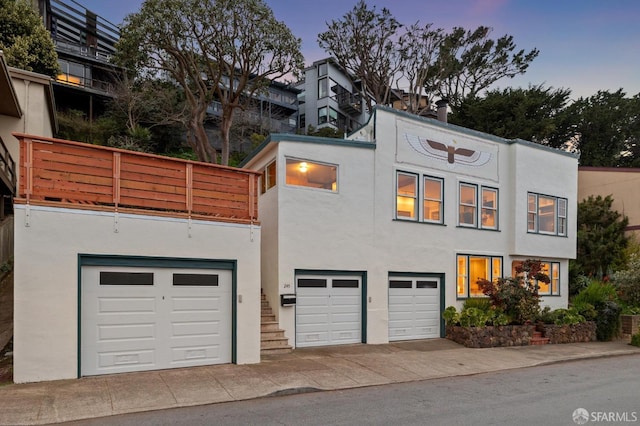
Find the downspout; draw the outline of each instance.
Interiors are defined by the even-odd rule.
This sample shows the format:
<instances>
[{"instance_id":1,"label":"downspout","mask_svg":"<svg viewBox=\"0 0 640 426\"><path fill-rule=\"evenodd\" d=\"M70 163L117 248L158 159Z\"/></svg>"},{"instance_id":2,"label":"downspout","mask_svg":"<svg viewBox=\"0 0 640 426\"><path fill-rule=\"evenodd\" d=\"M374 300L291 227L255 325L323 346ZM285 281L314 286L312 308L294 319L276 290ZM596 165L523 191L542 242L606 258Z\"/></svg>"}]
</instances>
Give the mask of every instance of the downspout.
<instances>
[{"instance_id":1,"label":"downspout","mask_svg":"<svg viewBox=\"0 0 640 426\"><path fill-rule=\"evenodd\" d=\"M24 134L31 133L27 131L28 128L27 121L30 115L31 115L29 111L30 89L30 81L28 80L24 80L25 86L25 96L24 103L25 107L24 110L25 112L23 118L24 116L23 123L23 132Z\"/></svg>"}]
</instances>

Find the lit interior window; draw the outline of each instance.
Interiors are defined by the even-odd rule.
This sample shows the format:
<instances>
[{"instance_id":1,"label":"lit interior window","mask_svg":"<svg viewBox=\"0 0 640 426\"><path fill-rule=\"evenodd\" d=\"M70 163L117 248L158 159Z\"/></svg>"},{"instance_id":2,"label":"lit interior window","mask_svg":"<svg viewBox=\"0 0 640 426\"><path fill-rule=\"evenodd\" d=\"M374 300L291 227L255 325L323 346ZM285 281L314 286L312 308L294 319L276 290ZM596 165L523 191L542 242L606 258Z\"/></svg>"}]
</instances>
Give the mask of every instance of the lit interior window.
<instances>
[{"instance_id":1,"label":"lit interior window","mask_svg":"<svg viewBox=\"0 0 640 426\"><path fill-rule=\"evenodd\" d=\"M416 219L417 193L417 176L403 173L397 173L397 189L396 212L398 218L411 219Z\"/></svg>"},{"instance_id":2,"label":"lit interior window","mask_svg":"<svg viewBox=\"0 0 640 426\"><path fill-rule=\"evenodd\" d=\"M308 187L329 190L334 192L337 191L337 166L313 162L305 160L286 159L286 184L290 185Z\"/></svg>"}]
</instances>

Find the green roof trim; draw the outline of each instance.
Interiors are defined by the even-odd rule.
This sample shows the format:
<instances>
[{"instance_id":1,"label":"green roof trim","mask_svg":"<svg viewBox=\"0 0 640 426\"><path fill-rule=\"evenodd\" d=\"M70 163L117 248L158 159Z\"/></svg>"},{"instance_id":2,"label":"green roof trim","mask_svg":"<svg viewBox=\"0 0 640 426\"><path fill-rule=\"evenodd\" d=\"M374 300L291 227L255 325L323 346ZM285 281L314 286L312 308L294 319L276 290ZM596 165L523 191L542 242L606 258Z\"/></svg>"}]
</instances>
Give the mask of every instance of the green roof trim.
<instances>
[{"instance_id":1,"label":"green roof trim","mask_svg":"<svg viewBox=\"0 0 640 426\"><path fill-rule=\"evenodd\" d=\"M271 143L286 142L294 142L316 144L335 146L351 147L369 149L376 149L376 143L374 142L332 138L294 134L272 133L245 158L239 165L239 167L243 167L247 164L263 150L267 146Z\"/></svg>"}]
</instances>

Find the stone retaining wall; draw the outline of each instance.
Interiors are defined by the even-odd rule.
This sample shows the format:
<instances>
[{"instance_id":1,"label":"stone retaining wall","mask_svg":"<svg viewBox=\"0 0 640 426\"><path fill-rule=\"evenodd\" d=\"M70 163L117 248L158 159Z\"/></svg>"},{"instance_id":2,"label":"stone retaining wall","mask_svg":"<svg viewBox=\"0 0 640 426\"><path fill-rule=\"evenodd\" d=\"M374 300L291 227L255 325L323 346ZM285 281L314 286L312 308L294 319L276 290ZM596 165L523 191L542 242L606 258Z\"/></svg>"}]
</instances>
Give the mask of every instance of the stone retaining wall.
<instances>
[{"instance_id":1,"label":"stone retaining wall","mask_svg":"<svg viewBox=\"0 0 640 426\"><path fill-rule=\"evenodd\" d=\"M596 322L590 321L584 323L569 325L543 324L537 325L516 325L476 327L446 326L446 338L470 348L481 348L515 346L528 346L535 330L542 331L544 337L549 338L549 344L559 344L596 341Z\"/></svg>"},{"instance_id":2,"label":"stone retaining wall","mask_svg":"<svg viewBox=\"0 0 640 426\"><path fill-rule=\"evenodd\" d=\"M550 338L549 343L554 344L574 343L596 341L596 324L593 320L579 324L567 325L543 324L538 326L538 330L543 332L544 337Z\"/></svg>"},{"instance_id":3,"label":"stone retaining wall","mask_svg":"<svg viewBox=\"0 0 640 426\"><path fill-rule=\"evenodd\" d=\"M468 327L454 326L446 325L446 338L470 348L482 348L512 346L528 346L535 330L535 325L512 325L500 326Z\"/></svg>"}]
</instances>

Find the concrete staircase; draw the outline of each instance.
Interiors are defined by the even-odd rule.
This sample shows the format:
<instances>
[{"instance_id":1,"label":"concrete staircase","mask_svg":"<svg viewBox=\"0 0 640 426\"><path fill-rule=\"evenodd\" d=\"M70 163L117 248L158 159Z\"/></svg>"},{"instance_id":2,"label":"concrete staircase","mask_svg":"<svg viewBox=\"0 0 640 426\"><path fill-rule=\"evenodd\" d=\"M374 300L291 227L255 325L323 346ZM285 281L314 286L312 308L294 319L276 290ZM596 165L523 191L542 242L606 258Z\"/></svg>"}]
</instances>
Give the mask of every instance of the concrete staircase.
<instances>
[{"instance_id":1,"label":"concrete staircase","mask_svg":"<svg viewBox=\"0 0 640 426\"><path fill-rule=\"evenodd\" d=\"M288 340L284 335L284 331L280 328L275 315L266 298L265 294L261 292L261 355L279 354L292 352L292 347L288 344Z\"/></svg>"}]
</instances>

